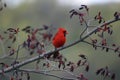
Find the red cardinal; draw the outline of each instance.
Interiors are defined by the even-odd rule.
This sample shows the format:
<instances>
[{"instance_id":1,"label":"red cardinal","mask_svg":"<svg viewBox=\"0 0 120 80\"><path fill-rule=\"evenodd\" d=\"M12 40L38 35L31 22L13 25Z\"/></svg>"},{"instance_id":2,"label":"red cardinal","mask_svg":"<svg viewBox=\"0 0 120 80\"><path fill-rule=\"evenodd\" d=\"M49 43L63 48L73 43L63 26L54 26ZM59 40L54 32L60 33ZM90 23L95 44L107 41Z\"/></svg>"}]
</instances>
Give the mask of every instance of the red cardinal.
<instances>
[{"instance_id":1,"label":"red cardinal","mask_svg":"<svg viewBox=\"0 0 120 80\"><path fill-rule=\"evenodd\" d=\"M57 48L62 47L66 41L66 37L67 31L63 28L59 28L58 32L56 34L53 38L52 43L56 49Z\"/></svg>"},{"instance_id":2,"label":"red cardinal","mask_svg":"<svg viewBox=\"0 0 120 80\"><path fill-rule=\"evenodd\" d=\"M64 28L59 28L57 33L56 34L53 38L52 43L55 48L57 48L61 47L65 44L66 40L66 36L67 32ZM53 56L53 58L57 58L59 55L59 51L58 51L54 53ZM49 54L51 55L48 55L48 58L50 58L50 56L53 54Z\"/></svg>"}]
</instances>

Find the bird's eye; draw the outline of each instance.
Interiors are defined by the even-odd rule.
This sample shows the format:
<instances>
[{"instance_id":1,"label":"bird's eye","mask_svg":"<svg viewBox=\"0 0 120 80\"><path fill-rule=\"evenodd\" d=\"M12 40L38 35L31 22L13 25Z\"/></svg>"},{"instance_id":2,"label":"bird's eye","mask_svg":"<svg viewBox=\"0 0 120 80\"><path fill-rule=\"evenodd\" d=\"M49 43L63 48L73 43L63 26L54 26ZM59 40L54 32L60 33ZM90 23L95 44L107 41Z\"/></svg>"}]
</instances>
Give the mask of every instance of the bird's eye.
<instances>
[{"instance_id":1,"label":"bird's eye","mask_svg":"<svg viewBox=\"0 0 120 80\"><path fill-rule=\"evenodd\" d=\"M66 34L66 31L63 31L64 34Z\"/></svg>"},{"instance_id":2,"label":"bird's eye","mask_svg":"<svg viewBox=\"0 0 120 80\"><path fill-rule=\"evenodd\" d=\"M67 33L67 31L63 31L64 35L65 37Z\"/></svg>"}]
</instances>

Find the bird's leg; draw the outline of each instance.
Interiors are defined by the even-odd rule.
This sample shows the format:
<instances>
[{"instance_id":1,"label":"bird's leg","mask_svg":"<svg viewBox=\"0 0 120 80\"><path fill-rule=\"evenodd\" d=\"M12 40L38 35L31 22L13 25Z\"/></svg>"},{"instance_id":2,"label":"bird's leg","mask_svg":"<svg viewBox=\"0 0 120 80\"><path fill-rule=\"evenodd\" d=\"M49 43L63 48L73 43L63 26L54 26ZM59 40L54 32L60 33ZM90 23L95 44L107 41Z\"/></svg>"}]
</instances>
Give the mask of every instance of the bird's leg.
<instances>
[{"instance_id":1,"label":"bird's leg","mask_svg":"<svg viewBox=\"0 0 120 80\"><path fill-rule=\"evenodd\" d=\"M54 48L56 52L57 49L58 48Z\"/></svg>"},{"instance_id":2,"label":"bird's leg","mask_svg":"<svg viewBox=\"0 0 120 80\"><path fill-rule=\"evenodd\" d=\"M54 48L54 50L55 52L51 54L47 55L47 59L49 59L53 54L53 57L55 57L57 52L59 51L56 52L57 48Z\"/></svg>"},{"instance_id":3,"label":"bird's leg","mask_svg":"<svg viewBox=\"0 0 120 80\"><path fill-rule=\"evenodd\" d=\"M59 55L59 51L57 51L56 52L57 48L55 48L55 52L53 53L53 57L54 59L58 57Z\"/></svg>"}]
</instances>

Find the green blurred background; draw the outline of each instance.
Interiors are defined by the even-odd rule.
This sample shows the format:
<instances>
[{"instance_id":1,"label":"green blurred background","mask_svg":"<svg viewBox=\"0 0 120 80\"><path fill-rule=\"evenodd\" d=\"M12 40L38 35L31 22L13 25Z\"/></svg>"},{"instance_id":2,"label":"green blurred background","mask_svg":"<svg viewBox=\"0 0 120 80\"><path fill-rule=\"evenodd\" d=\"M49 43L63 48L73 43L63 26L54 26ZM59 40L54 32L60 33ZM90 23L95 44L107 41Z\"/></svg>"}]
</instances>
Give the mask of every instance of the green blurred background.
<instances>
[{"instance_id":1,"label":"green blurred background","mask_svg":"<svg viewBox=\"0 0 120 80\"><path fill-rule=\"evenodd\" d=\"M57 0L27 0L23 2L22 3L22 4L13 6L9 1L7 4L8 6L4 10L0 12L0 31L4 30L11 27L18 27L21 29L27 26L38 27L43 27L41 26L45 24L48 25L52 25L55 27L65 27L69 33L67 37L67 44L71 43L76 40L79 39L79 35L82 30L83 30L84 26L85 25L82 26L80 25L78 17L76 17L76 16L71 19L68 17L70 16L69 11L72 9L77 9L82 4L75 6L67 5L60 5L57 1ZM120 78L120 65L119 63L120 59L117 54L116 54L112 51L111 51L107 53L105 51L101 51L101 48L95 51L91 46L84 43L80 43L76 45L66 49L60 52L69 60L75 62L79 59L78 55L81 53L87 55L90 65L90 71L87 73L86 74L82 67L74 72L75 74L80 73L85 73L85 76L90 80L102 80L102 77L100 76L96 76L95 73L95 71L99 68L107 66L105 65L109 66L110 70L116 73L116 80L119 80ZM110 3L106 4L99 4L89 5L87 6L91 9L90 10L89 14L91 18L95 16L100 10L105 18L105 20L113 19L114 18L113 15L115 11L120 11L120 3ZM120 44L120 35L119 37L120 31L120 22L117 22L112 25L114 25L113 29L114 31L112 36L106 35L107 40L109 41L108 43L112 44L114 43L118 45ZM31 73L31 80L57 80L59 79L55 78L43 75ZM24 32L20 32L18 35L19 39L18 40L13 46L15 47L20 44L25 40L27 36ZM0 62L2 62L9 63L13 61L13 59L9 59L5 58L7 59L2 59ZM27 55L25 50L20 52L19 57L22 56ZM31 64L24 66L27 68L34 68L33 64L35 64L36 63L31 63ZM1 43L0 50L0 54L3 55L2 46L2 44ZM7 43L3 43L6 45L10 44L8 41ZM64 75L66 74L60 73L57 74ZM92 37L96 38L95 37L94 34ZM108 79L105 80L109 80L109 77Z\"/></svg>"}]
</instances>

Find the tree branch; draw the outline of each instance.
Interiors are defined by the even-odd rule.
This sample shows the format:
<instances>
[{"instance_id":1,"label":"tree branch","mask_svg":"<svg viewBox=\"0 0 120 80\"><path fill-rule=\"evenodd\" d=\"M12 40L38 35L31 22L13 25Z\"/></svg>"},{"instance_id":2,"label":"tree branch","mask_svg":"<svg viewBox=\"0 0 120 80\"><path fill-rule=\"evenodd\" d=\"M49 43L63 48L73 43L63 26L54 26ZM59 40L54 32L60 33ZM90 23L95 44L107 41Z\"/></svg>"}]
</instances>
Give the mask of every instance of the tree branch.
<instances>
[{"instance_id":1,"label":"tree branch","mask_svg":"<svg viewBox=\"0 0 120 80\"><path fill-rule=\"evenodd\" d=\"M87 32L88 27L89 27L86 21L84 21L84 22L86 26L82 33L80 34L80 38L82 38L82 37L85 32L86 30Z\"/></svg>"},{"instance_id":2,"label":"tree branch","mask_svg":"<svg viewBox=\"0 0 120 80\"><path fill-rule=\"evenodd\" d=\"M28 69L20 69L17 71L29 72L34 73L41 74L54 77L58 78L62 80L78 80L76 78L72 78L59 76L55 74L50 73L46 73L45 71L34 70Z\"/></svg>"},{"instance_id":3,"label":"tree branch","mask_svg":"<svg viewBox=\"0 0 120 80\"><path fill-rule=\"evenodd\" d=\"M4 70L5 74L7 72L9 72L13 70L23 66L30 63L42 58L47 55L52 54L57 51L59 51L65 49L74 45L78 43L83 42L83 40L84 40L94 33L94 31L95 33L97 29L104 26L106 24L110 24L120 20L120 18L118 19L114 19L106 22L102 24L101 24L95 28L90 32L84 36L80 39L70 44L63 47L59 48L55 50L49 51L40 55L41 56L36 56L32 58L19 63L14 65L14 67L12 66L9 67L4 69L3 71L1 70L0 69L0 73L1 75Z\"/></svg>"},{"instance_id":4,"label":"tree branch","mask_svg":"<svg viewBox=\"0 0 120 80\"><path fill-rule=\"evenodd\" d=\"M110 47L108 46L104 46L96 44L94 44L97 48L98 47L104 48L102 47L106 48L111 49L109 50L115 51L115 48ZM86 41L82 41L85 43L91 45L93 45L93 43L88 42ZM120 51L116 51L119 53L120 53Z\"/></svg>"}]
</instances>

